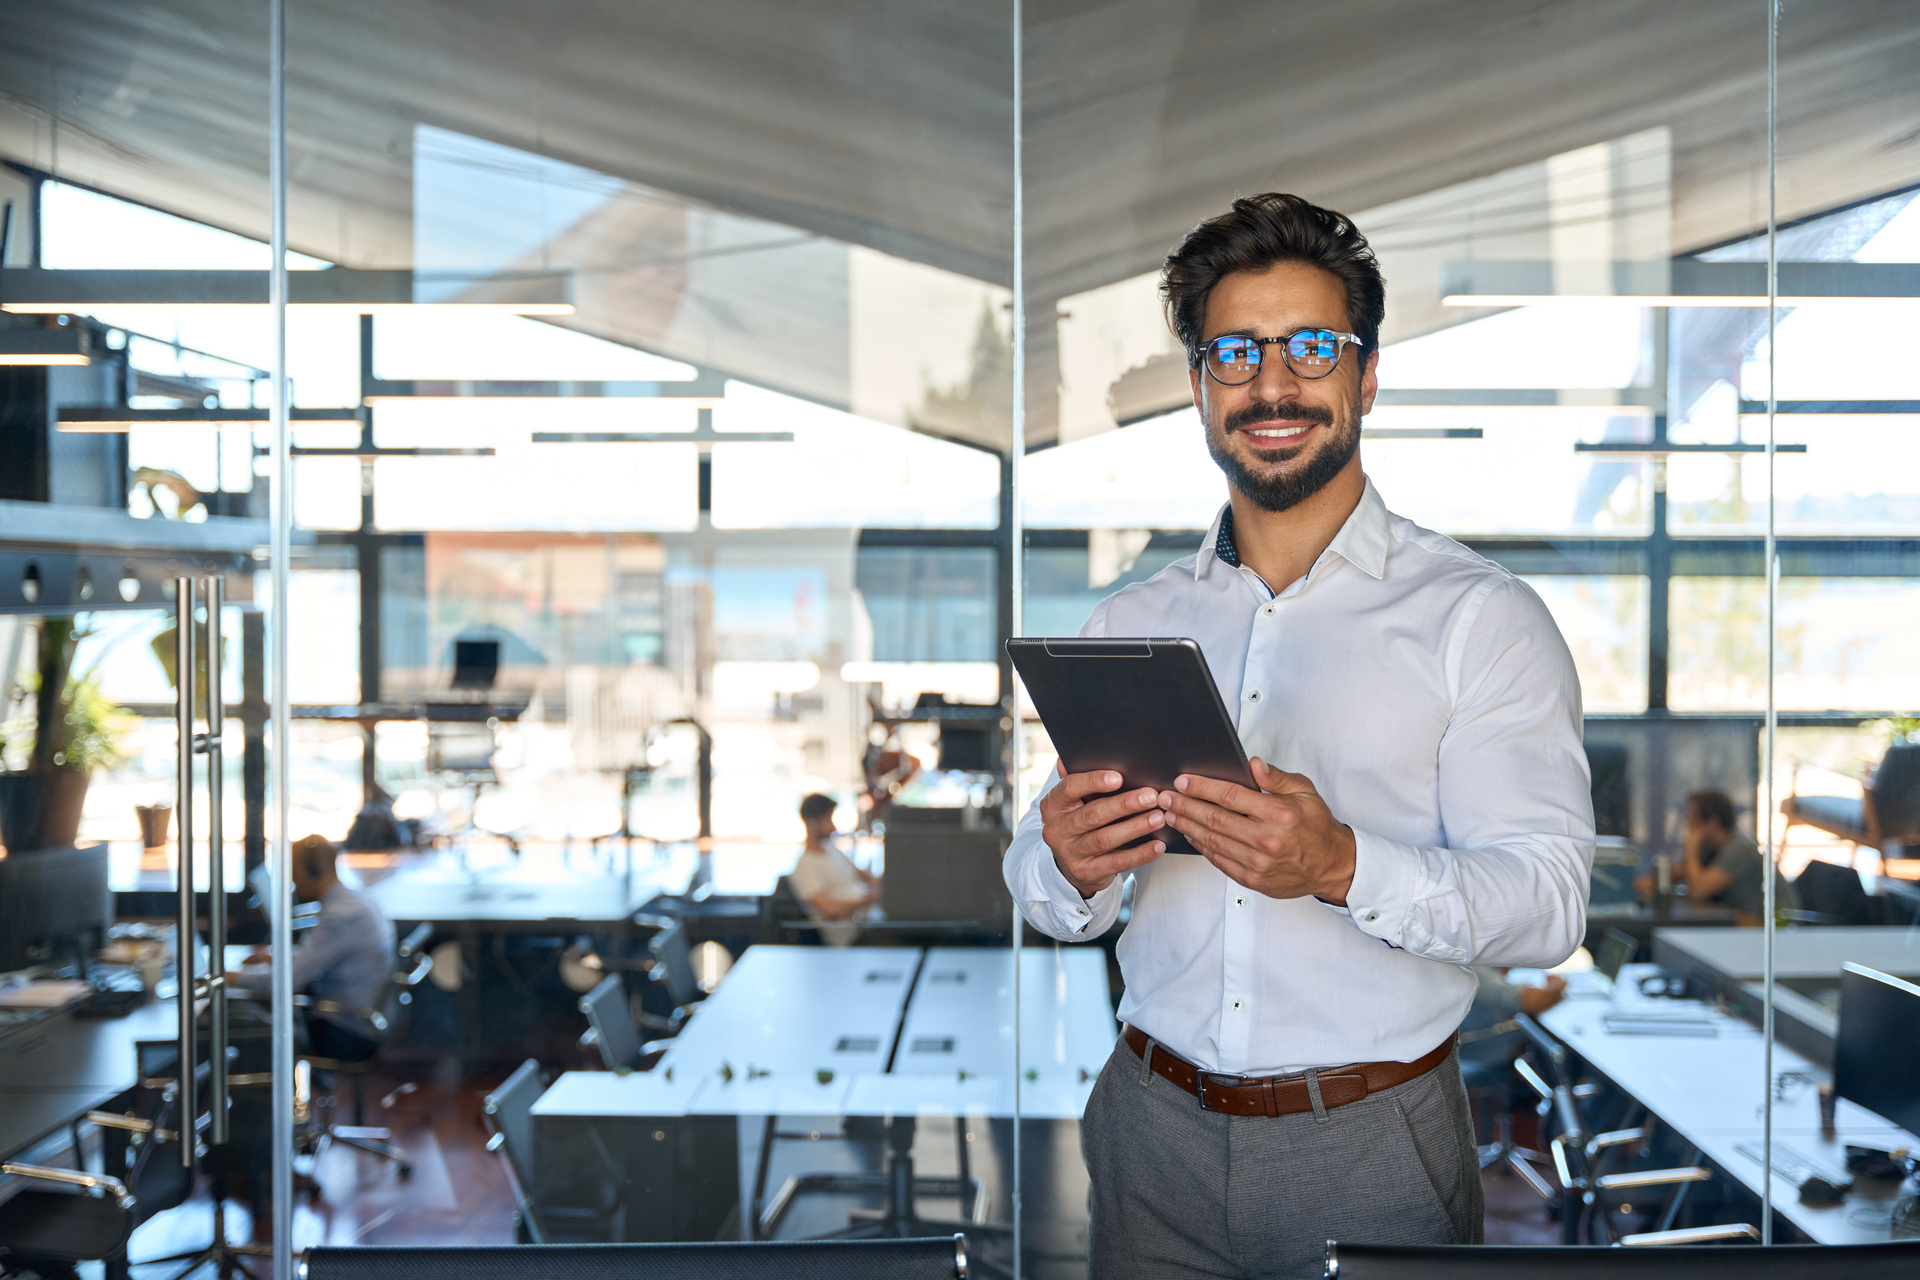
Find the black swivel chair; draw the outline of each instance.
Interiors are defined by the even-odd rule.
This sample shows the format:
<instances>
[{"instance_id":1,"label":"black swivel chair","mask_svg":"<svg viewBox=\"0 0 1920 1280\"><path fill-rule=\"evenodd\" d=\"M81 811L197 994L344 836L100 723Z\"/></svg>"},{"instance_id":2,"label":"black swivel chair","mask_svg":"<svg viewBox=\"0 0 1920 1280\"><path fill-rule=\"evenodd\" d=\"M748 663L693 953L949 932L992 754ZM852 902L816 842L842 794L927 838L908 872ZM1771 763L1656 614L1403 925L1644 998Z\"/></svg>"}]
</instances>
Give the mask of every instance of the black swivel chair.
<instances>
[{"instance_id":1,"label":"black swivel chair","mask_svg":"<svg viewBox=\"0 0 1920 1280\"><path fill-rule=\"evenodd\" d=\"M1590 1133L1579 1088L1573 1081L1568 1051L1530 1016L1519 1014L1515 1020L1545 1072L1523 1057L1515 1060L1515 1070L1540 1098L1538 1109L1543 1136L1550 1135L1551 1162L1559 1184L1557 1190L1519 1158L1510 1163L1541 1195L1558 1199L1563 1245L1684 1246L1730 1240L1759 1240L1758 1228L1742 1223L1674 1229L1691 1184L1710 1179L1710 1170L1696 1165L1615 1172L1606 1171L1611 1160L1623 1151L1646 1148L1653 1135L1652 1125ZM1609 1211L1612 1201L1629 1192L1639 1199L1656 1188L1673 1188L1657 1230L1615 1237Z\"/></svg>"},{"instance_id":2,"label":"black swivel chair","mask_svg":"<svg viewBox=\"0 0 1920 1280\"><path fill-rule=\"evenodd\" d=\"M1329 1280L1528 1280L1548 1275L1557 1280L1808 1280L1905 1280L1920 1273L1920 1241L1843 1246L1794 1245L1765 1248L1686 1246L1653 1250L1524 1246L1395 1246L1328 1242L1325 1275Z\"/></svg>"},{"instance_id":3,"label":"black swivel chair","mask_svg":"<svg viewBox=\"0 0 1920 1280\"><path fill-rule=\"evenodd\" d=\"M78 1279L76 1264L122 1257L134 1224L134 1198L119 1179L70 1169L8 1162L0 1165L0 1173L67 1189L55 1190L34 1186L20 1191L0 1206L0 1265L25 1267L47 1280Z\"/></svg>"},{"instance_id":4,"label":"black swivel chair","mask_svg":"<svg viewBox=\"0 0 1920 1280\"><path fill-rule=\"evenodd\" d=\"M522 1243L545 1244L579 1240L617 1240L621 1211L616 1178L584 1178L580 1187L566 1189L579 1195L551 1195L547 1204L535 1206L530 1173L533 1137L532 1107L548 1086L537 1061L529 1059L483 1100L483 1117L489 1133L487 1149L498 1154L516 1202L517 1234ZM596 1203L574 1203L579 1198L592 1198Z\"/></svg>"},{"instance_id":5,"label":"black swivel chair","mask_svg":"<svg viewBox=\"0 0 1920 1280\"><path fill-rule=\"evenodd\" d=\"M341 1143L396 1165L400 1179L410 1178L413 1168L396 1146L389 1129L365 1126L365 1076L378 1065L380 1051L409 1009L413 992L432 970L432 956L423 950L432 933L431 923L421 923L398 945L396 969L378 1008L348 1008L330 1001L299 998L299 1003L311 1014L329 1014L348 1021L375 1047L369 1056L350 1059L332 1058L310 1053L301 1055L296 1076L295 1114L306 1121L301 1147L316 1158L332 1143ZM353 1115L352 1126L335 1125L328 1114L330 1099L316 1099L310 1086L312 1069L343 1076L350 1081Z\"/></svg>"},{"instance_id":6,"label":"black swivel chair","mask_svg":"<svg viewBox=\"0 0 1920 1280\"><path fill-rule=\"evenodd\" d=\"M469 1280L482 1275L494 1280L686 1280L691 1277L732 1280L948 1280L969 1275L964 1236L904 1240L647 1244L607 1244L392 1248L325 1247L308 1250L299 1269L305 1280Z\"/></svg>"}]
</instances>

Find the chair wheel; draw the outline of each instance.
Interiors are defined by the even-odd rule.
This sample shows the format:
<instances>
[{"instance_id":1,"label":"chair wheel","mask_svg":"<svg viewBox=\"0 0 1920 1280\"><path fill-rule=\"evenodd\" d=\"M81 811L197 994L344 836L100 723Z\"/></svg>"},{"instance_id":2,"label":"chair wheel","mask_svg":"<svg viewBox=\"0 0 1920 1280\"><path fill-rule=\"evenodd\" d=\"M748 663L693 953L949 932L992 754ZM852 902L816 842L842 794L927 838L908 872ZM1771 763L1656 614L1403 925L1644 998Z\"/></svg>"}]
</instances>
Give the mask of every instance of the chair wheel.
<instances>
[{"instance_id":1,"label":"chair wheel","mask_svg":"<svg viewBox=\"0 0 1920 1280\"><path fill-rule=\"evenodd\" d=\"M399 1180L404 1181L409 1180L413 1172L413 1167L410 1162L402 1162L398 1166L397 1173Z\"/></svg>"}]
</instances>

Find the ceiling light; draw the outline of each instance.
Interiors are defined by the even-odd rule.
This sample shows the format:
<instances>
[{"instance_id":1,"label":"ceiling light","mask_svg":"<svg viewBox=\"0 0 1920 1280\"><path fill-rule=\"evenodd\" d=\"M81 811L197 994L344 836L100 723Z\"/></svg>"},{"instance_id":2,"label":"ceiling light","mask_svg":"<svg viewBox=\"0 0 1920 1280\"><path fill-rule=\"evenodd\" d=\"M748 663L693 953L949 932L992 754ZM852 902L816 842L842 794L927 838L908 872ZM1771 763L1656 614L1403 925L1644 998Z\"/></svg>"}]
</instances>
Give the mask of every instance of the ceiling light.
<instances>
[{"instance_id":1,"label":"ceiling light","mask_svg":"<svg viewBox=\"0 0 1920 1280\"><path fill-rule=\"evenodd\" d=\"M126 433L132 426L159 425L206 426L264 425L270 422L270 410L263 407L225 408L135 409L121 406L63 406L59 411L57 430L66 433ZM359 421L359 410L352 408L295 409L290 410L290 420L296 422L325 421Z\"/></svg>"},{"instance_id":2,"label":"ceiling light","mask_svg":"<svg viewBox=\"0 0 1920 1280\"><path fill-rule=\"evenodd\" d=\"M518 315L572 315L575 309L568 295L568 276L551 273L505 275L439 275L400 270L327 269L287 273L288 306L369 314L419 307ZM23 314L66 314L113 306L154 306L204 308L255 307L269 302L267 271L214 270L58 270L11 268L0 271L0 310Z\"/></svg>"}]
</instances>

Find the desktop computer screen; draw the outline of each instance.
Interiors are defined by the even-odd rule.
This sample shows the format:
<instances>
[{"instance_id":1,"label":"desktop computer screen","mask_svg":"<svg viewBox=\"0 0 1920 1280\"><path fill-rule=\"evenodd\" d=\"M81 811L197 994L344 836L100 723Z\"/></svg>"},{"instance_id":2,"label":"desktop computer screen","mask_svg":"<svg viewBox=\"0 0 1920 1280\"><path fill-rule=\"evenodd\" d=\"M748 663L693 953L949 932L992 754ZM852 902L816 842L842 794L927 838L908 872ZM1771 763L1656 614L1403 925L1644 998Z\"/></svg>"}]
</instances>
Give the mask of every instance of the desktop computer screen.
<instances>
[{"instance_id":1,"label":"desktop computer screen","mask_svg":"<svg viewBox=\"0 0 1920 1280\"><path fill-rule=\"evenodd\" d=\"M1846 963L1842 972L1839 1029L1835 1044L1834 1083L1836 1094L1876 1113L1911 1132L1920 1131L1920 986L1856 964Z\"/></svg>"}]
</instances>

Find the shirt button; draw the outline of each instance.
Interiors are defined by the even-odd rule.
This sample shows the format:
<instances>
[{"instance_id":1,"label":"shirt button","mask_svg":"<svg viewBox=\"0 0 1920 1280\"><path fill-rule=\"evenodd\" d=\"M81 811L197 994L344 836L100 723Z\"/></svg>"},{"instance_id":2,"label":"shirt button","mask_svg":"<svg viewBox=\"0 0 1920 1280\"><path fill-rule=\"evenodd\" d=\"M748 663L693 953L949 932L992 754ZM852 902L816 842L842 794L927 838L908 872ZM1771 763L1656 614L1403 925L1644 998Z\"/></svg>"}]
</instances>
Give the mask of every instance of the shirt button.
<instances>
[{"instance_id":1,"label":"shirt button","mask_svg":"<svg viewBox=\"0 0 1920 1280\"><path fill-rule=\"evenodd\" d=\"M1377 910L1368 910L1363 917L1363 921L1371 923L1378 919L1379 913Z\"/></svg>"},{"instance_id":2,"label":"shirt button","mask_svg":"<svg viewBox=\"0 0 1920 1280\"><path fill-rule=\"evenodd\" d=\"M1262 613L1266 616L1270 617L1274 615L1276 611L1276 606L1270 603L1262 609Z\"/></svg>"},{"instance_id":3,"label":"shirt button","mask_svg":"<svg viewBox=\"0 0 1920 1280\"><path fill-rule=\"evenodd\" d=\"M1241 1007L1241 1001L1237 1000L1232 1002L1232 1008L1238 1011Z\"/></svg>"},{"instance_id":4,"label":"shirt button","mask_svg":"<svg viewBox=\"0 0 1920 1280\"><path fill-rule=\"evenodd\" d=\"M1247 700L1252 703L1256 703L1260 701L1261 697L1260 691L1256 689L1249 692L1247 696Z\"/></svg>"},{"instance_id":5,"label":"shirt button","mask_svg":"<svg viewBox=\"0 0 1920 1280\"><path fill-rule=\"evenodd\" d=\"M1244 897L1235 897L1235 906L1245 906L1245 901Z\"/></svg>"}]
</instances>

